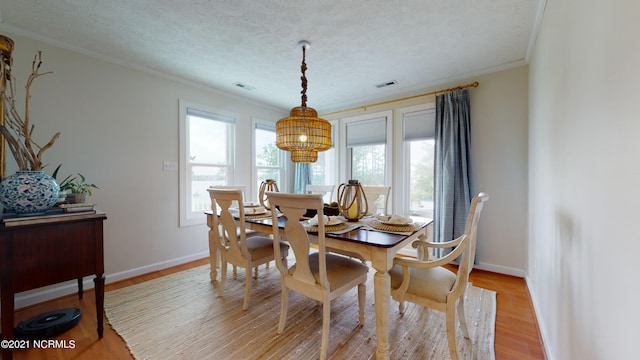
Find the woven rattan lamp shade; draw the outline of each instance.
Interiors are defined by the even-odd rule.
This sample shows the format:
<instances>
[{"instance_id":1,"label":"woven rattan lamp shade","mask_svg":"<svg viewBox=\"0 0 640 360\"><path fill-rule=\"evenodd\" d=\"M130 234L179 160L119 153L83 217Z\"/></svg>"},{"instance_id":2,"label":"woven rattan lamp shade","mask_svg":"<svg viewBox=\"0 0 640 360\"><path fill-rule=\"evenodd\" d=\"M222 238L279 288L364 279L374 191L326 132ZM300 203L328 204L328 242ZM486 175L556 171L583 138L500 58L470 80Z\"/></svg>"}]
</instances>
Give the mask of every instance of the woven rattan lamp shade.
<instances>
[{"instance_id":1,"label":"woven rattan lamp shade","mask_svg":"<svg viewBox=\"0 0 640 360\"><path fill-rule=\"evenodd\" d=\"M326 120L317 117L317 112L312 108L304 107L300 106L292 109L289 117L281 119L276 123L276 146L281 149L291 152L291 159L293 162L306 163L317 161L317 152L328 150L331 146L331 124Z\"/></svg>"},{"instance_id":2,"label":"woven rattan lamp shade","mask_svg":"<svg viewBox=\"0 0 640 360\"><path fill-rule=\"evenodd\" d=\"M291 161L298 163L309 163L317 161L317 155L318 151L324 151L330 149L332 144L331 137L331 125L327 120L319 118L315 109L306 106L306 100L307 80L305 74L306 69L305 56L305 49L310 46L305 40L298 43L302 47L303 53L303 58L301 67L302 77L302 102L301 106L293 108L290 112L289 117L280 119L276 124L276 146L280 149L291 152Z\"/></svg>"},{"instance_id":3,"label":"woven rattan lamp shade","mask_svg":"<svg viewBox=\"0 0 640 360\"><path fill-rule=\"evenodd\" d=\"M301 163L312 163L317 161L318 156L318 152L314 150L292 150L290 154L290 155L292 162Z\"/></svg>"}]
</instances>

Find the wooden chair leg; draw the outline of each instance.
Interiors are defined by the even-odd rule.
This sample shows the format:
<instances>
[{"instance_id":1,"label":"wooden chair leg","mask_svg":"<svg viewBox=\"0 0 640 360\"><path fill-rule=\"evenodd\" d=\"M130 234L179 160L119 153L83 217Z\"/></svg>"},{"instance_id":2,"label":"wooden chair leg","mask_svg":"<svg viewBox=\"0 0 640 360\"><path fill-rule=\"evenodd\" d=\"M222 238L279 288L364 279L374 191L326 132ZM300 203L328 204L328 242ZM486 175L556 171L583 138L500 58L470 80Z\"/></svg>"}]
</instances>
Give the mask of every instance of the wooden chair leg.
<instances>
[{"instance_id":1,"label":"wooden chair leg","mask_svg":"<svg viewBox=\"0 0 640 360\"><path fill-rule=\"evenodd\" d=\"M364 325L364 316L366 297L366 285L363 283L358 285L358 293L359 315L359 321L361 325Z\"/></svg>"},{"instance_id":2,"label":"wooden chair leg","mask_svg":"<svg viewBox=\"0 0 640 360\"><path fill-rule=\"evenodd\" d=\"M282 288L281 301L280 319L278 327L278 334L281 334L283 332L286 320L288 307L288 289L283 286Z\"/></svg>"},{"instance_id":3,"label":"wooden chair leg","mask_svg":"<svg viewBox=\"0 0 640 360\"><path fill-rule=\"evenodd\" d=\"M245 288L243 306L243 310L247 310L248 306L249 298L249 294L251 286L251 267L246 268L245 281Z\"/></svg>"},{"instance_id":4,"label":"wooden chair leg","mask_svg":"<svg viewBox=\"0 0 640 360\"><path fill-rule=\"evenodd\" d=\"M320 360L324 360L327 358L328 346L329 333L330 317L330 302L326 298L323 303L323 317L322 336L321 347Z\"/></svg>"},{"instance_id":5,"label":"wooden chair leg","mask_svg":"<svg viewBox=\"0 0 640 360\"><path fill-rule=\"evenodd\" d=\"M459 322L460 322L462 330L464 337L468 339L470 338L466 321L466 319L464 307L464 298L465 298L464 294L463 294L458 301L457 307L458 313Z\"/></svg>"},{"instance_id":6,"label":"wooden chair leg","mask_svg":"<svg viewBox=\"0 0 640 360\"><path fill-rule=\"evenodd\" d=\"M218 286L218 297L222 297L224 294L224 289L226 281L227 275L227 271L228 265L224 256L221 256L221 268L220 266L221 273L220 278L220 282Z\"/></svg>"},{"instance_id":7,"label":"wooden chair leg","mask_svg":"<svg viewBox=\"0 0 640 360\"><path fill-rule=\"evenodd\" d=\"M452 360L457 360L458 358L457 354L456 333L456 329L455 304L448 303L446 309L446 328L448 344L450 355Z\"/></svg>"}]
</instances>

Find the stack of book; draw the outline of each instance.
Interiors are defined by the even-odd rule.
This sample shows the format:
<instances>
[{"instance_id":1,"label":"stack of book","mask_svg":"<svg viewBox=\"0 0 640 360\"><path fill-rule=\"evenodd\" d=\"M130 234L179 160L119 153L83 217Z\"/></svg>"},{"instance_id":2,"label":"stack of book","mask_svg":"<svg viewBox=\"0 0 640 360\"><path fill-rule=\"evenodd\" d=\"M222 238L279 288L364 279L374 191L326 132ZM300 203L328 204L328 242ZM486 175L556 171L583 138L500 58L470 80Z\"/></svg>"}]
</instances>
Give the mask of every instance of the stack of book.
<instances>
[{"instance_id":1,"label":"stack of book","mask_svg":"<svg viewBox=\"0 0 640 360\"><path fill-rule=\"evenodd\" d=\"M67 213L84 212L92 211L95 212L95 205L91 203L79 203L75 204L60 204L59 206L63 211Z\"/></svg>"},{"instance_id":2,"label":"stack of book","mask_svg":"<svg viewBox=\"0 0 640 360\"><path fill-rule=\"evenodd\" d=\"M18 214L7 212L1 214L1 222L5 227L47 222L51 221L60 220L63 218L68 218L96 214L95 205L90 203L81 203L79 204L61 204L42 213L30 214Z\"/></svg>"}]
</instances>

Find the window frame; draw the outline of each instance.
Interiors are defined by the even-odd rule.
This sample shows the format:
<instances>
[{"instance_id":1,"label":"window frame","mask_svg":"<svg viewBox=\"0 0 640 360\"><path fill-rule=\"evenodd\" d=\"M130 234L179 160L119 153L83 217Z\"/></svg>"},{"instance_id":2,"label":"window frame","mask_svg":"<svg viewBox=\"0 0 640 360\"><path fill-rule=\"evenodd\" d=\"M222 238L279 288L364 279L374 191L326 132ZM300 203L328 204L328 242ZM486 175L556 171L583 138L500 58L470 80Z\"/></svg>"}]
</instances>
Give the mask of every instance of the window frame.
<instances>
[{"instance_id":1,"label":"window frame","mask_svg":"<svg viewBox=\"0 0 640 360\"><path fill-rule=\"evenodd\" d=\"M251 153L252 175L251 193L253 198L257 199L259 192L259 183L266 179L258 179L259 168L274 168L272 167L257 166L256 141L256 131L259 126L272 127L275 134L275 121L269 121L257 118L252 118L251 123ZM280 179L276 179L276 182L280 191L288 191L288 177L290 172L288 170L288 162L287 157L289 153L282 150L278 149Z\"/></svg>"},{"instance_id":2,"label":"window frame","mask_svg":"<svg viewBox=\"0 0 640 360\"><path fill-rule=\"evenodd\" d=\"M238 115L235 113L188 101L180 99L179 104L179 197L179 227L185 227L206 224L206 218L200 211L191 211L191 188L192 182L190 169L194 165L188 160L190 143L189 132L189 125L187 119L189 109L212 116L212 121L220 121L231 125L227 140L227 164L222 166L227 167L227 186L234 183L236 163L235 152L236 134L236 130ZM223 118L227 118L227 120L215 120L216 117ZM221 165L215 164L216 167Z\"/></svg>"},{"instance_id":3,"label":"window frame","mask_svg":"<svg viewBox=\"0 0 640 360\"><path fill-rule=\"evenodd\" d=\"M344 150L340 156L341 175L340 178L345 182L351 178L351 151L347 146L347 124L370 121L382 117L386 118L385 162L385 173L383 186L392 186L394 169L393 158L394 151L393 144L394 143L393 114L392 110L383 111L343 118L340 122L340 134L341 132L339 147ZM389 210L393 211L394 207L392 202L393 194L390 194L389 201L391 205ZM371 184L362 184L366 186Z\"/></svg>"},{"instance_id":4,"label":"window frame","mask_svg":"<svg viewBox=\"0 0 640 360\"><path fill-rule=\"evenodd\" d=\"M421 111L430 111L435 110L435 102L429 102L397 109L397 117L399 120L394 125L394 163L396 167L394 170L394 183L398 185L395 194L396 196L393 203L399 214L411 214L410 195L410 179L407 175L410 169L409 151L410 147L409 141L404 141L404 121L405 115ZM394 192L392 187L392 194Z\"/></svg>"},{"instance_id":5,"label":"window frame","mask_svg":"<svg viewBox=\"0 0 640 360\"><path fill-rule=\"evenodd\" d=\"M325 163L325 167L333 167L330 169L326 169L325 181L322 183L314 183L312 180L312 185L333 185L337 188L339 184L338 180L340 171L339 161L341 152L338 143L338 132L339 120L328 120L331 125L332 140L332 144L331 148L325 151L318 152L318 158L324 157ZM310 163L311 171L313 171L314 163Z\"/></svg>"}]
</instances>

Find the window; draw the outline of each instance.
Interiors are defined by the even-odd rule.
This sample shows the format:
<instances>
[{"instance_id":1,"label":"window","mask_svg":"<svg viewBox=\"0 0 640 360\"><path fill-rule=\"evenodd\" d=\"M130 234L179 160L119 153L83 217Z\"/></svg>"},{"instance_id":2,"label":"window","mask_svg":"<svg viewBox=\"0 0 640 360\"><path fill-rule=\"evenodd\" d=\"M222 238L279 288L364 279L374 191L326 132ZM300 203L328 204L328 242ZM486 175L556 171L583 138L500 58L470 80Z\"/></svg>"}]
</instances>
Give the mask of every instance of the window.
<instances>
[{"instance_id":1,"label":"window","mask_svg":"<svg viewBox=\"0 0 640 360\"><path fill-rule=\"evenodd\" d=\"M283 151L277 148L276 143L276 139L275 124L258 120L254 120L254 137L255 171L257 183L257 190L263 180L271 179L275 180L280 190L284 192L284 173L285 175L284 164Z\"/></svg>"},{"instance_id":2,"label":"window","mask_svg":"<svg viewBox=\"0 0 640 360\"><path fill-rule=\"evenodd\" d=\"M355 121L347 119L346 128L346 150L347 174L349 179L355 179L359 180L361 184L369 186L384 186L387 182L387 167L389 162L387 160L387 116L373 117L369 116L368 118L360 119Z\"/></svg>"},{"instance_id":3,"label":"window","mask_svg":"<svg viewBox=\"0 0 640 360\"><path fill-rule=\"evenodd\" d=\"M205 218L202 212L211 208L211 202L207 189L213 185L228 185L233 183L234 156L235 118L230 114L203 106L180 101L180 198L180 226L186 226L205 223Z\"/></svg>"},{"instance_id":4,"label":"window","mask_svg":"<svg viewBox=\"0 0 640 360\"><path fill-rule=\"evenodd\" d=\"M409 211L416 215L433 218L434 161L434 148L435 142L434 138L435 126L435 109L430 109L406 113L403 115L403 138L405 149L405 162L407 165L405 181L405 186L408 191L408 199Z\"/></svg>"},{"instance_id":5,"label":"window","mask_svg":"<svg viewBox=\"0 0 640 360\"><path fill-rule=\"evenodd\" d=\"M335 136L336 132L334 124L332 124L332 147L325 151L318 152L318 160L314 163L310 163L311 179L311 184L320 185L335 185L337 177L337 170L338 168L336 156L336 143Z\"/></svg>"}]
</instances>

